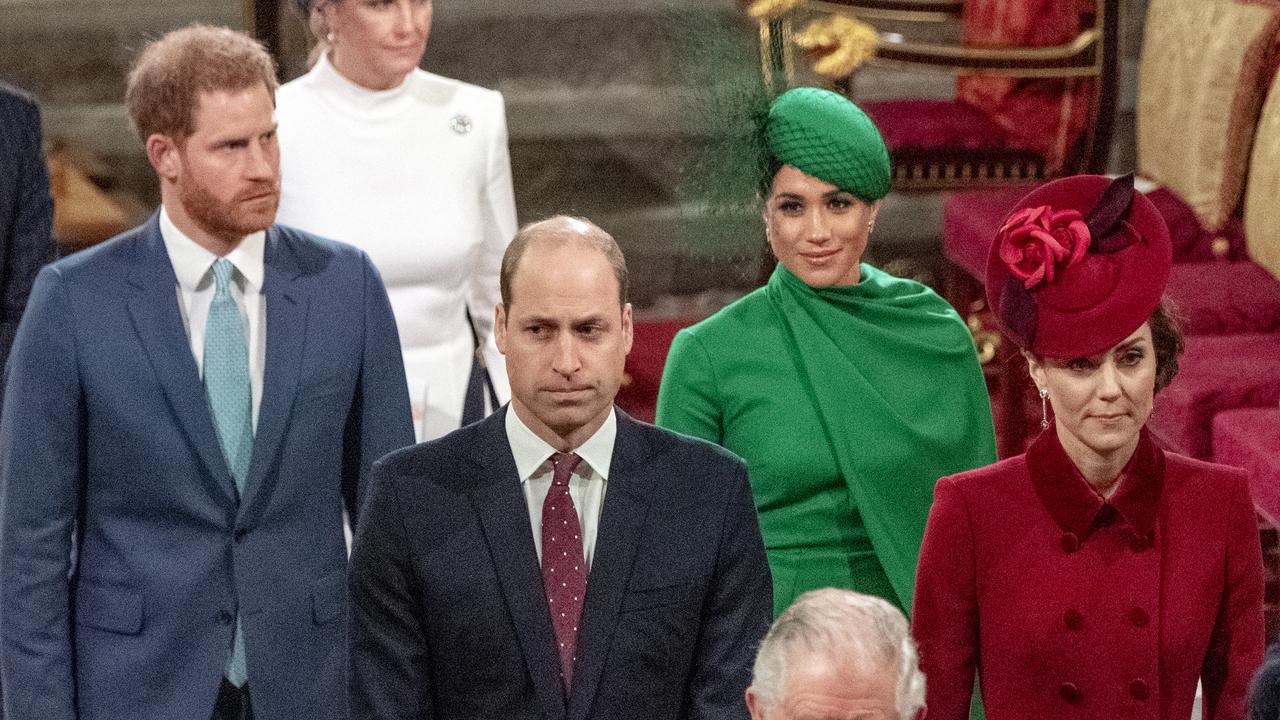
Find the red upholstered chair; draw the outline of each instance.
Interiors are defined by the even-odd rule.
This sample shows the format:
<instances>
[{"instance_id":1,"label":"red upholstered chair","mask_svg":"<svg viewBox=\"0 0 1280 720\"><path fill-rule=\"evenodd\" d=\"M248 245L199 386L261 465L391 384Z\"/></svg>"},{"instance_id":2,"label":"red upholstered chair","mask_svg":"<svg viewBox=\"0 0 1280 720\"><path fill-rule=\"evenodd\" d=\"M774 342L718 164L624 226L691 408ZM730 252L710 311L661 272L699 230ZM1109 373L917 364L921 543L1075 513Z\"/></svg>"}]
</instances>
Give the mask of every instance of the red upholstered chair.
<instances>
[{"instance_id":1,"label":"red upholstered chair","mask_svg":"<svg viewBox=\"0 0 1280 720\"><path fill-rule=\"evenodd\" d=\"M1151 428L1169 447L1201 457L1243 466L1253 461L1246 446L1234 439L1225 447L1218 447L1217 418L1230 411L1262 408L1275 411L1280 396L1280 280L1280 226L1276 198L1280 196L1280 79L1273 82L1256 127L1243 213L1247 259L1222 263L1187 263L1176 266L1169 292L1181 299L1191 332L1178 376L1158 401ZM1230 428L1239 426L1224 420Z\"/></svg>"},{"instance_id":2,"label":"red upholstered chair","mask_svg":"<svg viewBox=\"0 0 1280 720\"><path fill-rule=\"evenodd\" d=\"M761 36L766 39L781 35L779 66L786 70L797 65L786 40L796 23L815 11L851 15L877 26L903 29L905 33L881 32L879 44L865 63L903 70L957 75L956 98L948 100L909 98L861 103L883 133L893 161L895 191L936 190L1033 182L1064 174L1102 171L1109 151L1116 82L1118 0L809 0L795 13ZM934 26L941 21L956 24L959 43L941 43L918 39L939 34Z\"/></svg>"},{"instance_id":3,"label":"red upholstered chair","mask_svg":"<svg viewBox=\"0 0 1280 720\"><path fill-rule=\"evenodd\" d=\"M1164 447L1202 459L1215 458L1212 427L1215 416L1224 411L1244 408L1273 407L1280 405L1280 333L1242 333L1229 335L1192 336L1187 338L1186 350L1179 364L1179 375L1157 397L1155 410L1148 424L1153 435Z\"/></svg>"},{"instance_id":4,"label":"red upholstered chair","mask_svg":"<svg viewBox=\"0 0 1280 720\"><path fill-rule=\"evenodd\" d=\"M1259 121L1262 99L1274 74L1280 11L1277 6L1220 0L1150 0L1139 94L1139 175L1148 179L1143 188L1165 217L1173 237L1175 264L1168 292L1185 316L1189 350L1174 386L1162 394L1153 423L1175 448L1208 458L1212 448L1210 424L1216 412L1241 405L1268 402L1277 373L1265 353L1276 348L1269 333L1280 333L1280 229L1280 209L1272 210L1280 191L1280 90L1274 89ZM956 193L944 205L943 251L949 266L944 291L957 308L972 315L971 326L981 324L983 308L981 287L986 255L1002 217L1030 187ZM1010 348L1000 349L1007 365L996 401L1002 408L1002 455L1021 451L1030 395L1025 370ZM1250 161L1248 148L1253 148L1247 215L1240 202ZM1223 333L1253 333L1233 340L1199 337Z\"/></svg>"},{"instance_id":5,"label":"red upholstered chair","mask_svg":"<svg viewBox=\"0 0 1280 720\"><path fill-rule=\"evenodd\" d=\"M658 390L670 345L679 330L700 321L701 317L648 320L637 319L634 324L633 349L626 359L624 382L617 395L617 404L630 415L647 423L654 420Z\"/></svg>"},{"instance_id":6,"label":"red upholstered chair","mask_svg":"<svg viewBox=\"0 0 1280 720\"><path fill-rule=\"evenodd\" d=\"M1280 407L1264 407L1225 411L1217 414L1213 421L1214 461L1245 468L1249 473L1252 495L1256 506L1267 521L1274 526L1280 521Z\"/></svg>"}]
</instances>

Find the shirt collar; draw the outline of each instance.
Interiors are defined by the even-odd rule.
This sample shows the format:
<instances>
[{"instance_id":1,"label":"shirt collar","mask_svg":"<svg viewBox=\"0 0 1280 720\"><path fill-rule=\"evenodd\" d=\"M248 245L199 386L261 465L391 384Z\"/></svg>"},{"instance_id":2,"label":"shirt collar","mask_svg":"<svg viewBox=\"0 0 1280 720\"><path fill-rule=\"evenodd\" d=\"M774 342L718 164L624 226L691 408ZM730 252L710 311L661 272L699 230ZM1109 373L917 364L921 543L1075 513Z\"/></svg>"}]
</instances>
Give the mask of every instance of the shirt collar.
<instances>
[{"instance_id":1,"label":"shirt collar","mask_svg":"<svg viewBox=\"0 0 1280 720\"><path fill-rule=\"evenodd\" d=\"M1122 471L1117 492L1107 501L1088 484L1062 447L1055 431L1051 429L1041 433L1027 450L1026 456L1032 484L1044 507L1063 530L1084 538L1095 528L1105 525L1118 515L1120 520L1130 525L1137 534L1149 539L1158 509L1164 481L1164 454L1150 439L1144 427L1133 455Z\"/></svg>"},{"instance_id":2,"label":"shirt collar","mask_svg":"<svg viewBox=\"0 0 1280 720\"><path fill-rule=\"evenodd\" d=\"M508 404L505 420L507 437L512 451L520 481L524 482L534 475L557 450L533 432L520 419L514 409ZM604 480L608 479L617 432L616 411L611 411L600 428L579 447L572 451L579 455L588 466Z\"/></svg>"},{"instance_id":3,"label":"shirt collar","mask_svg":"<svg viewBox=\"0 0 1280 720\"><path fill-rule=\"evenodd\" d=\"M210 267L219 257L201 246L183 232L172 221L163 205L160 212L160 228L162 237L179 285L186 291L195 291L208 275ZM264 268L265 231L258 231L245 237L226 257L245 280L247 292L260 292L263 286Z\"/></svg>"}]
</instances>

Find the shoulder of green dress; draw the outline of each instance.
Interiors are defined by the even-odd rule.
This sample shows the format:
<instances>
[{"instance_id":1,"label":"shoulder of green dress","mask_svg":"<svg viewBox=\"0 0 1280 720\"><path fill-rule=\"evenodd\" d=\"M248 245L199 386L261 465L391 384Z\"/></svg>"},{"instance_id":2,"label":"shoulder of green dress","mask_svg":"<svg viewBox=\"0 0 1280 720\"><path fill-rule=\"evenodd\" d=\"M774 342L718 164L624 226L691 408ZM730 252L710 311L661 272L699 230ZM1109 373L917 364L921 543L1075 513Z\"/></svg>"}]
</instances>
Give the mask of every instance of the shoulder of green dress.
<instances>
[{"instance_id":1,"label":"shoulder of green dress","mask_svg":"<svg viewBox=\"0 0 1280 720\"><path fill-rule=\"evenodd\" d=\"M962 329L965 325L958 312L944 299L930 287L916 280L895 276L864 262L862 268L863 282L874 288L878 297L883 300L894 302L921 312L927 317L933 317L945 322L958 324Z\"/></svg>"},{"instance_id":2,"label":"shoulder of green dress","mask_svg":"<svg viewBox=\"0 0 1280 720\"><path fill-rule=\"evenodd\" d=\"M691 335L705 342L716 342L738 338L764 323L772 322L772 315L765 287L761 287L727 305L706 318L680 331L680 335Z\"/></svg>"}]
</instances>

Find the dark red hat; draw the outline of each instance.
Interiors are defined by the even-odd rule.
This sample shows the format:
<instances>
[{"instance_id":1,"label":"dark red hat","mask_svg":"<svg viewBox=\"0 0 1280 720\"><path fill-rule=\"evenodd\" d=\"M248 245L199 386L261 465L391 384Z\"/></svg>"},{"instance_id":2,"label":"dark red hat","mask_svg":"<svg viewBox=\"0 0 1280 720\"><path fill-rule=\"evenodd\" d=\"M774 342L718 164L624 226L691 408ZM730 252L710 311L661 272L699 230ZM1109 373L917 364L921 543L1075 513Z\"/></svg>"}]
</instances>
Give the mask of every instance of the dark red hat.
<instances>
[{"instance_id":1,"label":"dark red hat","mask_svg":"<svg viewBox=\"0 0 1280 720\"><path fill-rule=\"evenodd\" d=\"M1168 228L1153 204L1141 193L1134 190L1131 174L1117 179L1095 175L1079 175L1052 181L1032 191L1009 213L996 236L988 259L986 281L987 300L1007 333L1025 349L1040 357L1069 358L1093 355L1115 346L1147 321L1163 295L1171 269L1171 244Z\"/></svg>"}]
</instances>

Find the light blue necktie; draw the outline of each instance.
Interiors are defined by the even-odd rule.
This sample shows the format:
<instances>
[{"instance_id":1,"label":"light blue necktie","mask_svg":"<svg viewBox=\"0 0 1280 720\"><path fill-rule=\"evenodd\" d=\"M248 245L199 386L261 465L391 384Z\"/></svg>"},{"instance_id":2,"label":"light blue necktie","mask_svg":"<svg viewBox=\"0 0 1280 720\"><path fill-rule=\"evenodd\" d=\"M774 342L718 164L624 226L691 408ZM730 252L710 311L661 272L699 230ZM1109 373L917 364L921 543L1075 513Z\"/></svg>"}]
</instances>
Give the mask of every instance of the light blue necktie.
<instances>
[{"instance_id":1,"label":"light blue necktie","mask_svg":"<svg viewBox=\"0 0 1280 720\"><path fill-rule=\"evenodd\" d=\"M203 356L203 383L221 448L235 483L238 495L243 496L245 481L249 466L253 442L251 389L245 325L230 288L234 268L228 259L220 258L212 266L215 284L215 295L211 303L205 329ZM238 688L248 680L243 634L238 613L232 651L225 668L226 679Z\"/></svg>"}]
</instances>

